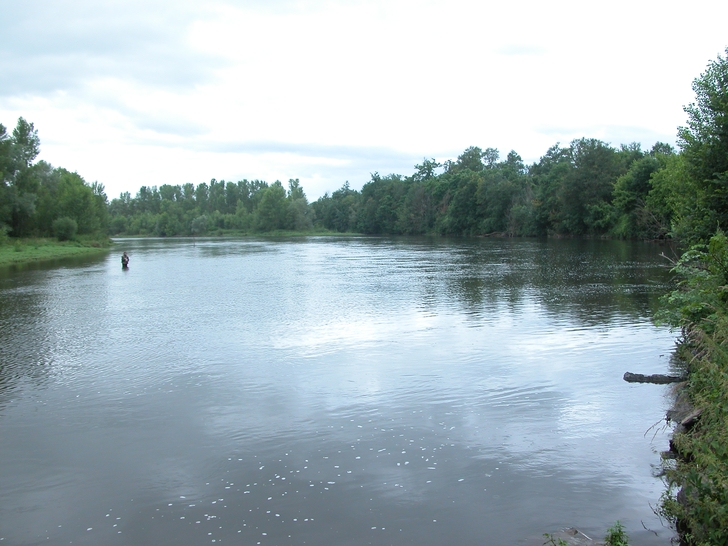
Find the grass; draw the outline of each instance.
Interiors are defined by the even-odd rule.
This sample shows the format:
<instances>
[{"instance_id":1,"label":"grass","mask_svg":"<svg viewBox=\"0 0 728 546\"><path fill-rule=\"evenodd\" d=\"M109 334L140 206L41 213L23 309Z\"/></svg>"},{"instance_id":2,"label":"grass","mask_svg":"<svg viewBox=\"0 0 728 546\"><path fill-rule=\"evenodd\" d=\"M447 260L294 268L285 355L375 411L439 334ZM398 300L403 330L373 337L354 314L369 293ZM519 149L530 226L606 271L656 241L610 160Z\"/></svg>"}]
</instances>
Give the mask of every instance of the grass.
<instances>
[{"instance_id":1,"label":"grass","mask_svg":"<svg viewBox=\"0 0 728 546\"><path fill-rule=\"evenodd\" d=\"M81 238L77 240L60 242L51 238L7 238L0 246L0 267L12 265L19 265L47 261L76 256L96 254L109 251L112 241L104 239Z\"/></svg>"},{"instance_id":2,"label":"grass","mask_svg":"<svg viewBox=\"0 0 728 546\"><path fill-rule=\"evenodd\" d=\"M623 526L619 520L614 525L607 530L607 534L605 537L605 544L608 546L629 546L628 537Z\"/></svg>"},{"instance_id":3,"label":"grass","mask_svg":"<svg viewBox=\"0 0 728 546\"><path fill-rule=\"evenodd\" d=\"M728 316L721 313L712 317L711 333L696 325L687 330L685 339L679 349L683 357L688 359L690 372L687 389L692 404L703 411L696 424L689 429L676 431L673 436L673 444L680 457L666 468L669 488L662 498L662 515L676 523L684 543L702 546L728 544Z\"/></svg>"},{"instance_id":4,"label":"grass","mask_svg":"<svg viewBox=\"0 0 728 546\"><path fill-rule=\"evenodd\" d=\"M681 536L681 544L700 546L728 545L728 237L722 232L717 232L707 245L696 246L682 256L673 270L681 277L679 287L663 299L663 318L672 325L681 327L683 335L677 354L688 364L687 394L694 408L702 412L696 422L678 427L673 435L672 444L678 459L665 461L668 490L663 494L660 513L675 524Z\"/></svg>"}]
</instances>

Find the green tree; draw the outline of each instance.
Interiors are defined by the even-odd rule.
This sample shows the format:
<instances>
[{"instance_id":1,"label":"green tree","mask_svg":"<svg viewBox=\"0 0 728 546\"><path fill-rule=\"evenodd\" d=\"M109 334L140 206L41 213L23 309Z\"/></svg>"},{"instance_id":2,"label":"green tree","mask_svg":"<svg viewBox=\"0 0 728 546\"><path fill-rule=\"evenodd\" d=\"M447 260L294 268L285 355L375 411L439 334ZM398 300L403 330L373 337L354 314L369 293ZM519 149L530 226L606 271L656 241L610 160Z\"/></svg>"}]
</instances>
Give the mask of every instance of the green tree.
<instances>
[{"instance_id":1,"label":"green tree","mask_svg":"<svg viewBox=\"0 0 728 546\"><path fill-rule=\"evenodd\" d=\"M329 196L327 193L316 201L312 205L317 223L327 229L340 232L355 231L358 220L358 216L361 196L357 191L351 189L348 181L343 184L341 188L335 191Z\"/></svg>"},{"instance_id":2,"label":"green tree","mask_svg":"<svg viewBox=\"0 0 728 546\"><path fill-rule=\"evenodd\" d=\"M532 234L534 230L532 216L532 195L522 159L515 151L510 151L505 161L494 164L483 172L477 191L476 196L482 218L479 229L482 233L506 232L512 235Z\"/></svg>"},{"instance_id":3,"label":"green tree","mask_svg":"<svg viewBox=\"0 0 728 546\"><path fill-rule=\"evenodd\" d=\"M363 233L372 234L393 234L398 232L398 225L399 209L403 198L406 192L406 186L400 175L392 174L382 177L376 172L371 174L371 180L363 186L360 195L360 205L357 220L357 229Z\"/></svg>"},{"instance_id":4,"label":"green tree","mask_svg":"<svg viewBox=\"0 0 728 546\"><path fill-rule=\"evenodd\" d=\"M280 182L277 181L263 190L259 203L255 211L255 219L254 224L256 230L264 232L287 228L287 214L288 208L286 205L286 191Z\"/></svg>"},{"instance_id":5,"label":"green tree","mask_svg":"<svg viewBox=\"0 0 728 546\"><path fill-rule=\"evenodd\" d=\"M290 179L288 193L286 199L288 206L288 229L302 231L311 229L313 224L313 210L309 205L302 187L298 179Z\"/></svg>"},{"instance_id":6,"label":"green tree","mask_svg":"<svg viewBox=\"0 0 728 546\"><path fill-rule=\"evenodd\" d=\"M435 211L433 198L426 181L432 180L435 176L430 176L422 181L418 180L419 176L416 174L408 185L402 204L398 212L398 231L404 234L421 234L428 233L433 227L435 216Z\"/></svg>"},{"instance_id":7,"label":"green tree","mask_svg":"<svg viewBox=\"0 0 728 546\"><path fill-rule=\"evenodd\" d=\"M203 214L208 211L209 190L209 186L205 183L200 183L195 190L195 198L196 206L199 212Z\"/></svg>"},{"instance_id":8,"label":"green tree","mask_svg":"<svg viewBox=\"0 0 728 546\"><path fill-rule=\"evenodd\" d=\"M617 220L613 232L617 237L627 238L642 237L647 235L647 227L643 222L643 211L646 203L645 201L652 187L651 182L652 175L662 167L660 161L652 156L647 156L634 161L628 171L616 180L613 191L613 204Z\"/></svg>"},{"instance_id":9,"label":"green tree","mask_svg":"<svg viewBox=\"0 0 728 546\"><path fill-rule=\"evenodd\" d=\"M692 241L706 241L719 225L724 228L728 225L728 48L726 48L726 57L720 56L715 60L710 62L706 70L692 84L697 100L684 108L688 116L687 125L678 129L678 142L685 160L686 173L690 178L694 186L693 202L684 204L700 212L698 217L694 217L690 231L684 234ZM683 216L689 213L685 210L681 210Z\"/></svg>"},{"instance_id":10,"label":"green tree","mask_svg":"<svg viewBox=\"0 0 728 546\"><path fill-rule=\"evenodd\" d=\"M531 166L528 173L533 189L534 197L533 201L534 209L535 230L537 235L545 235L551 232L562 232L562 213L559 195L563 183L571 169L570 149L561 147L558 143L548 149L538 162Z\"/></svg>"},{"instance_id":11,"label":"green tree","mask_svg":"<svg viewBox=\"0 0 728 546\"><path fill-rule=\"evenodd\" d=\"M459 170L455 168L443 174L439 180L447 185L447 190L440 203L441 213L437 223L437 230L444 235L472 235L478 232L482 218L482 208L478 206L477 193L482 180L482 170L478 171L468 168ZM472 167L477 167L476 163L468 161Z\"/></svg>"},{"instance_id":12,"label":"green tree","mask_svg":"<svg viewBox=\"0 0 728 546\"><path fill-rule=\"evenodd\" d=\"M615 181L613 193L613 205L615 221L611 234L623 238L664 238L670 230L671 213L666 198L664 181L666 180L661 172L665 170L675 155L674 149L666 143L657 142L649 153L632 161L627 172ZM671 187L670 192L675 191Z\"/></svg>"},{"instance_id":13,"label":"green tree","mask_svg":"<svg viewBox=\"0 0 728 546\"><path fill-rule=\"evenodd\" d=\"M436 162L434 158L430 159L424 158L422 164L415 166L416 172L413 176L414 180L419 182L431 179L436 176L435 171L442 166L440 163Z\"/></svg>"},{"instance_id":14,"label":"green tree","mask_svg":"<svg viewBox=\"0 0 728 546\"><path fill-rule=\"evenodd\" d=\"M190 230L193 235L199 235L204 234L207 230L208 222L208 218L204 215L202 215L197 217L191 222L191 226Z\"/></svg>"},{"instance_id":15,"label":"green tree","mask_svg":"<svg viewBox=\"0 0 728 546\"><path fill-rule=\"evenodd\" d=\"M34 160L40 152L40 139L33 123L28 123L24 118L20 117L13 132L13 151L14 159L17 163L17 168L29 168Z\"/></svg>"},{"instance_id":16,"label":"green tree","mask_svg":"<svg viewBox=\"0 0 728 546\"><path fill-rule=\"evenodd\" d=\"M156 186L149 187L145 186L141 186L134 200L134 204L133 208L135 213L147 213L158 214L160 209L161 196Z\"/></svg>"},{"instance_id":17,"label":"green tree","mask_svg":"<svg viewBox=\"0 0 728 546\"><path fill-rule=\"evenodd\" d=\"M571 168L563 180L559 192L561 215L560 227L566 232L572 234L596 234L605 232L609 227L609 215L611 211L611 199L614 181L625 171L616 152L610 145L596 139L584 138L572 141L570 148Z\"/></svg>"},{"instance_id":18,"label":"green tree","mask_svg":"<svg viewBox=\"0 0 728 546\"><path fill-rule=\"evenodd\" d=\"M105 195L103 195L103 186L97 186L97 191L100 191L101 195L95 194L94 189L85 182L81 176L62 168L55 169L59 175L56 196L55 195L56 204L54 216L72 218L77 222L79 234L91 234L106 229L105 219Z\"/></svg>"},{"instance_id":19,"label":"green tree","mask_svg":"<svg viewBox=\"0 0 728 546\"><path fill-rule=\"evenodd\" d=\"M32 217L35 213L38 185L38 178L32 167L32 163L39 153L40 143L37 131L32 123L28 123L24 118L20 117L11 137L5 127L0 125L0 224L7 226L15 236L25 235L30 233L33 229Z\"/></svg>"},{"instance_id":20,"label":"green tree","mask_svg":"<svg viewBox=\"0 0 728 546\"><path fill-rule=\"evenodd\" d=\"M59 241L65 241L73 239L77 231L78 226L74 219L67 217L60 217L53 222L52 227L53 233Z\"/></svg>"},{"instance_id":21,"label":"green tree","mask_svg":"<svg viewBox=\"0 0 728 546\"><path fill-rule=\"evenodd\" d=\"M225 187L225 180L218 181L213 178L210 182L209 188L208 209L209 212L216 211L223 213L230 212L227 207Z\"/></svg>"},{"instance_id":22,"label":"green tree","mask_svg":"<svg viewBox=\"0 0 728 546\"><path fill-rule=\"evenodd\" d=\"M687 238L683 235L691 231L690 227L695 221L692 216L701 212L692 207L694 190L693 186L686 172L685 161L683 154L674 154L666 157L664 168L653 173L651 179L651 188L646 198L645 217L644 221L651 237L660 238L671 236L678 238Z\"/></svg>"}]
</instances>

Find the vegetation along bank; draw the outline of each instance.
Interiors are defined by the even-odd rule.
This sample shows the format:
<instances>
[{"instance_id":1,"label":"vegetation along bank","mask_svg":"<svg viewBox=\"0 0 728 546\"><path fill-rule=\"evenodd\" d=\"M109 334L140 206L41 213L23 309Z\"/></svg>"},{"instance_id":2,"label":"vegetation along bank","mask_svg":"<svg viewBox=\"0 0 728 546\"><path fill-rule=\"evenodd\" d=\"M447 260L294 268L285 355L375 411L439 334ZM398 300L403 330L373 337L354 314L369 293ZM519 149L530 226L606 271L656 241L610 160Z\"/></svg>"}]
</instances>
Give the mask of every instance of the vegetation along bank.
<instances>
[{"instance_id":1,"label":"vegetation along bank","mask_svg":"<svg viewBox=\"0 0 728 546\"><path fill-rule=\"evenodd\" d=\"M680 154L675 158L677 169L668 175L674 179L675 192L670 199L676 203L676 216L673 221L687 249L674 267L680 283L674 291L663 298L663 308L660 319L681 330L682 336L678 346L678 354L686 363L688 378L682 396L695 408L673 435L672 445L677 457L665 461L669 486L662 499L661 513L676 524L684 544L707 545L728 545L728 346L728 240L722 230L728 223L728 57L718 56L692 84L697 100L685 108L688 117L687 124L678 131Z\"/></svg>"},{"instance_id":2,"label":"vegetation along bank","mask_svg":"<svg viewBox=\"0 0 728 546\"><path fill-rule=\"evenodd\" d=\"M42 262L78 256L98 254L108 251L111 246L111 241L107 238L103 240L95 240L57 241L56 239L42 238L20 238L5 242L5 244L0 244L0 267L37 262Z\"/></svg>"}]
</instances>

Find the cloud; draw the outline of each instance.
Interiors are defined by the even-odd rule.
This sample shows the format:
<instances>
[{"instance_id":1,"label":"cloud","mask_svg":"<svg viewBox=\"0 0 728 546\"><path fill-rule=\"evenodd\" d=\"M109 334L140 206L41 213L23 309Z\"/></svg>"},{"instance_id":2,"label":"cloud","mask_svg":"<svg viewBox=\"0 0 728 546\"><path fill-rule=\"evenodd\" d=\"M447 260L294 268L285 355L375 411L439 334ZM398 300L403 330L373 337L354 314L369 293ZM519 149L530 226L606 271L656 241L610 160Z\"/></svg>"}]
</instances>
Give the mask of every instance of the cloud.
<instances>
[{"instance_id":1,"label":"cloud","mask_svg":"<svg viewBox=\"0 0 728 546\"><path fill-rule=\"evenodd\" d=\"M529 44L507 44L496 49L496 52L501 55L510 56L541 56L547 54L547 49L541 46Z\"/></svg>"},{"instance_id":2,"label":"cloud","mask_svg":"<svg viewBox=\"0 0 728 546\"><path fill-rule=\"evenodd\" d=\"M223 60L192 48L189 43L189 30L195 21L205 17L206 13L185 2L175 2L175 9L169 9L167 3L131 1L127 2L49 2L32 0L5 4L0 19L0 34L4 37L0 46L0 69L4 82L0 92L3 96L47 94L59 91L77 92L96 78L112 77L149 86L184 89L212 81L216 70L224 66Z\"/></svg>"},{"instance_id":3,"label":"cloud","mask_svg":"<svg viewBox=\"0 0 728 546\"><path fill-rule=\"evenodd\" d=\"M390 148L361 146L316 144L303 142L299 143L276 141L241 141L237 142L223 141L198 142L195 147L200 150L218 153L281 153L320 158L324 158L328 161L353 160L369 161L373 159L384 160L391 160L396 158L409 157L409 154L399 152Z\"/></svg>"},{"instance_id":4,"label":"cloud","mask_svg":"<svg viewBox=\"0 0 728 546\"><path fill-rule=\"evenodd\" d=\"M573 126L547 125L536 127L537 132L565 146L572 140L585 137L599 139L613 146L635 142L641 143L646 150L659 141L675 145L675 133L669 134L656 131L644 127L621 125L606 125L577 125Z\"/></svg>"}]
</instances>

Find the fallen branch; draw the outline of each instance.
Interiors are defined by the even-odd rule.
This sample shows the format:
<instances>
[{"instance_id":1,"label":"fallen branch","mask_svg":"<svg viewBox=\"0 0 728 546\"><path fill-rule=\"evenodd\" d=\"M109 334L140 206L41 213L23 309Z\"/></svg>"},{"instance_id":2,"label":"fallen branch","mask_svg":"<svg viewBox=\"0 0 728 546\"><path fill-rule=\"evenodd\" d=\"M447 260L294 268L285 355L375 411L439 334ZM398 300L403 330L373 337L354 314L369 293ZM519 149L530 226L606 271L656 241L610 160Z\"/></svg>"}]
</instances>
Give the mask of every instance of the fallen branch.
<instances>
[{"instance_id":1,"label":"fallen branch","mask_svg":"<svg viewBox=\"0 0 728 546\"><path fill-rule=\"evenodd\" d=\"M633 373L629 372L625 372L623 379L628 382L635 383L643 383L664 384L681 382L685 380L685 378L681 376L675 376L659 374L646 375Z\"/></svg>"}]
</instances>

